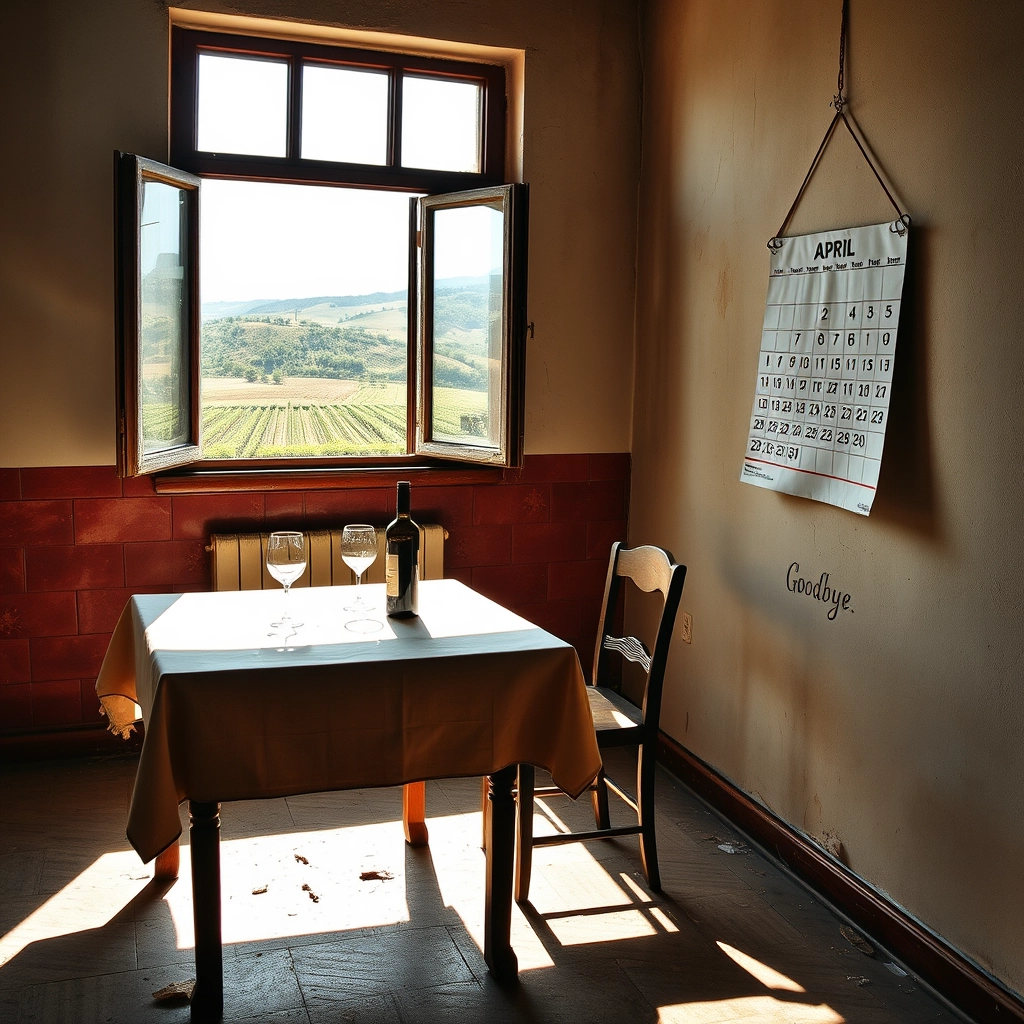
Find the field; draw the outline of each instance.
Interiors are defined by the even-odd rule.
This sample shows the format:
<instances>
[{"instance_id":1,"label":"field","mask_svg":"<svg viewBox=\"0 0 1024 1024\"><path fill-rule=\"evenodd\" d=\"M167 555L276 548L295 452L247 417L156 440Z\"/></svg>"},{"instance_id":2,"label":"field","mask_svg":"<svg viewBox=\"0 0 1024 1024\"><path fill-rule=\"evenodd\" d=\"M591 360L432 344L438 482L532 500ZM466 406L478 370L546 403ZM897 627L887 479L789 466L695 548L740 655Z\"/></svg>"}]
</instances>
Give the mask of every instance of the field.
<instances>
[{"instance_id":1,"label":"field","mask_svg":"<svg viewBox=\"0 0 1024 1024\"><path fill-rule=\"evenodd\" d=\"M365 384L355 381L286 378L282 385L250 384L243 380L217 378L203 380L202 443L204 458L314 457L321 456L404 454L406 450L406 391L404 383ZM445 435L462 436L462 417L486 418L486 393L446 387L437 391L436 428ZM155 419L146 428L159 429Z\"/></svg>"}]
</instances>

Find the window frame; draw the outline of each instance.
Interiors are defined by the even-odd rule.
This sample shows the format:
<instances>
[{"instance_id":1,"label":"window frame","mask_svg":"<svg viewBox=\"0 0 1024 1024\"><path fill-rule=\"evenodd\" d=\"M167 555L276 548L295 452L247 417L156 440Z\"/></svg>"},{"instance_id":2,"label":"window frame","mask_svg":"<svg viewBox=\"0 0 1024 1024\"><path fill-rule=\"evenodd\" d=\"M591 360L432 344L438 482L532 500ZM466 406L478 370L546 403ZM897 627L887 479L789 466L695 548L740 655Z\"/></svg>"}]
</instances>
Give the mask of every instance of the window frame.
<instances>
[{"instance_id":1,"label":"window frame","mask_svg":"<svg viewBox=\"0 0 1024 1024\"><path fill-rule=\"evenodd\" d=\"M277 38L208 31L171 26L171 66L170 153L173 167L120 153L121 167L135 159L159 168L163 175L211 178L380 189L437 195L505 184L506 66ZM516 222L515 237L522 240L523 288L504 301L504 311L516 326L518 340L502 349L512 356L512 370L505 374L505 419L500 456L440 448L424 453L418 443L421 422L420 379L417 371L421 316L418 275L422 263L419 201L411 196L409 232L406 453L395 455L204 459L200 448L201 370L197 200L190 241L194 248L190 349L192 356L189 401L190 445L142 463L129 449L125 425L136 420L137 445L142 445L138 386L139 336L126 328L138 320L138 290L128 292L125 282L138 263L138 245L125 244L141 209L128 203L125 181L118 179L118 337L118 467L123 476L178 470L164 481L179 488L188 476L208 487L215 478L249 489L258 477L280 485L285 476L301 480L333 472L346 476L396 472L401 467L464 472L473 466L455 467L452 461L475 464L478 472L521 466L525 339L525 222ZM204 153L197 149L199 56L206 51L288 61L287 156L281 157ZM300 157L302 65L303 61L386 71L390 74L387 160L384 166L304 159ZM481 172L443 171L400 167L402 73L476 81L481 84ZM134 387L128 382L133 364L137 375ZM525 212L525 197L516 208Z\"/></svg>"},{"instance_id":2,"label":"window frame","mask_svg":"<svg viewBox=\"0 0 1024 1024\"><path fill-rule=\"evenodd\" d=\"M118 152L115 156L115 238L116 256L115 283L116 327L117 470L120 477L149 474L201 461L200 432L200 403L191 399L200 390L200 314L198 261L194 258L198 250L200 181L197 176L142 157ZM188 361L187 387L190 398L187 420L189 440L187 444L146 452L142 419L142 326L141 222L145 185L149 180L182 189L188 198L182 215L187 219L180 234L188 252L186 305L182 318L189 331L183 354Z\"/></svg>"},{"instance_id":3,"label":"window frame","mask_svg":"<svg viewBox=\"0 0 1024 1024\"><path fill-rule=\"evenodd\" d=\"M505 181L505 70L504 66L292 40L214 32L171 26L170 164L197 175L298 184L346 185L433 194L500 184ZM287 156L281 157L205 153L197 149L198 93L198 62L201 51L283 60L288 63L288 99ZM304 159L299 155L301 142L301 65L304 59L314 63L386 71L390 74L387 159L385 166ZM485 90L482 106L481 170L477 174L401 167L402 92L398 80L403 73L479 81Z\"/></svg>"},{"instance_id":4,"label":"window frame","mask_svg":"<svg viewBox=\"0 0 1024 1024\"><path fill-rule=\"evenodd\" d=\"M526 184L508 184L489 188L427 196L416 201L419 216L417 231L419 261L418 286L418 326L416 346L417 376L416 435L412 450L427 456L503 467L521 464L524 436L525 348L527 261L529 190ZM459 441L435 439L433 435L434 260L433 256L434 216L436 212L491 204L495 201L501 202L503 220L502 315L500 405L497 447L470 445Z\"/></svg>"}]
</instances>

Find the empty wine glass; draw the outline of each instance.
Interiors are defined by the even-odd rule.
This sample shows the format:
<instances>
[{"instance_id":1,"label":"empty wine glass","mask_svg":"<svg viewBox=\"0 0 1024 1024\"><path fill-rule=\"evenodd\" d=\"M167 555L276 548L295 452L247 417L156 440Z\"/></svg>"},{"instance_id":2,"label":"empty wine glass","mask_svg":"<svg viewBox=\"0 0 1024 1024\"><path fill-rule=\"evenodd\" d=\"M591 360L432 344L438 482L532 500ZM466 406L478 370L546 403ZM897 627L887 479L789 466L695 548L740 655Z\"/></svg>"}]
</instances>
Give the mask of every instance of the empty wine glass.
<instances>
[{"instance_id":1,"label":"empty wine glass","mask_svg":"<svg viewBox=\"0 0 1024 1024\"><path fill-rule=\"evenodd\" d=\"M307 564L303 533L299 532L289 531L271 533L267 545L266 562L269 573L284 586L284 595L281 620L271 623L273 635L281 635L286 637L293 634L302 623L290 618L288 595L291 586L304 572Z\"/></svg>"},{"instance_id":2,"label":"empty wine glass","mask_svg":"<svg viewBox=\"0 0 1024 1024\"><path fill-rule=\"evenodd\" d=\"M342 532L341 549L342 558L356 576L356 594L351 604L344 606L344 610L352 612L361 617L345 623L346 628L358 632L370 632L380 629L383 625L380 621L366 617L371 610L362 599L359 589L362 575L377 557L377 540L375 527L365 524L346 525Z\"/></svg>"}]
</instances>

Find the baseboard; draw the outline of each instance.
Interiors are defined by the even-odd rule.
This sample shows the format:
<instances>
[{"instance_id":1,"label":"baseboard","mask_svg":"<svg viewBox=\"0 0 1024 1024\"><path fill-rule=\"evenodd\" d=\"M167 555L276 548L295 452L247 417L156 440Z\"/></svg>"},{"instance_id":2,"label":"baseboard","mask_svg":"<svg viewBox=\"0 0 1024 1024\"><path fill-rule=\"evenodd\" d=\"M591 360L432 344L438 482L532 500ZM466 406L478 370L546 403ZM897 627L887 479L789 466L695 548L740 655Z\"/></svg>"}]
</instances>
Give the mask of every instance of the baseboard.
<instances>
[{"instance_id":1,"label":"baseboard","mask_svg":"<svg viewBox=\"0 0 1024 1024\"><path fill-rule=\"evenodd\" d=\"M74 726L58 730L18 732L0 735L0 763L26 762L136 752L141 749L141 734L137 730L127 741L111 733L101 724Z\"/></svg>"},{"instance_id":2,"label":"baseboard","mask_svg":"<svg viewBox=\"0 0 1024 1024\"><path fill-rule=\"evenodd\" d=\"M1024 1024L1024 1002L954 948L919 923L845 867L667 735L660 734L659 759L665 767L745 834L775 857L911 969L918 976L978 1024Z\"/></svg>"}]
</instances>

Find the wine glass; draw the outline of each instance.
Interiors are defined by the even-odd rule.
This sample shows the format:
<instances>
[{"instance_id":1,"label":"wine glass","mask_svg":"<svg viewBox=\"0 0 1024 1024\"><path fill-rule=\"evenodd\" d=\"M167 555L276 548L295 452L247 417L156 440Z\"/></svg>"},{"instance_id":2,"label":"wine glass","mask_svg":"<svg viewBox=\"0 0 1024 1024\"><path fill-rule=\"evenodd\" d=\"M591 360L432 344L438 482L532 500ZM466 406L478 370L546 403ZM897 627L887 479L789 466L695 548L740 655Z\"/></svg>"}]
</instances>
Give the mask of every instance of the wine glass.
<instances>
[{"instance_id":1,"label":"wine glass","mask_svg":"<svg viewBox=\"0 0 1024 1024\"><path fill-rule=\"evenodd\" d=\"M360 617L345 623L346 628L358 632L371 632L382 628L383 623L366 617L371 610L362 599L359 589L362 575L377 557L377 540L375 527L365 524L346 525L342 532L341 547L342 559L356 576L356 594L351 604L344 606L344 610L354 613Z\"/></svg>"},{"instance_id":2,"label":"wine glass","mask_svg":"<svg viewBox=\"0 0 1024 1024\"><path fill-rule=\"evenodd\" d=\"M303 536L301 532L284 531L272 533L268 539L266 556L267 568L270 574L284 586L284 596L281 620L270 624L275 633L286 637L293 634L302 623L291 619L289 612L288 594L291 586L302 574L305 570L307 562Z\"/></svg>"}]
</instances>

